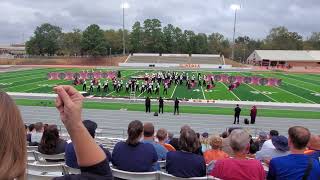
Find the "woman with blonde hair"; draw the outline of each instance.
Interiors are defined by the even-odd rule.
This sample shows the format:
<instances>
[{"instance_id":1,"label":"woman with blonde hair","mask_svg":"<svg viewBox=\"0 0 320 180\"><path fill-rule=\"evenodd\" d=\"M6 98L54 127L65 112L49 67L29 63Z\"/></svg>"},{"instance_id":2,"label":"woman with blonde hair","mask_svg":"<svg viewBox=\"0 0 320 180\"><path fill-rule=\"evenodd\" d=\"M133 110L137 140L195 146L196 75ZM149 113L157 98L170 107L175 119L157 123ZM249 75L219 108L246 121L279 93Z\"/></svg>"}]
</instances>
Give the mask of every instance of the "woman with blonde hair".
<instances>
[{"instance_id":1,"label":"woman with blonde hair","mask_svg":"<svg viewBox=\"0 0 320 180\"><path fill-rule=\"evenodd\" d=\"M24 126L19 109L10 97L4 92L0 92L0 152L0 179L16 179L20 180L25 178L26 158L26 139Z\"/></svg>"},{"instance_id":2,"label":"woman with blonde hair","mask_svg":"<svg viewBox=\"0 0 320 180\"><path fill-rule=\"evenodd\" d=\"M56 99L56 106L61 119L69 134L74 145L78 163L82 174L76 175L67 175L55 179L67 179L71 180L82 179L113 179L109 165L109 162L104 152L96 143L82 123L82 111L83 97L73 86L59 86L54 88L54 90L58 95ZM12 180L15 179L19 180L21 179L25 179L26 165L26 140L24 126L19 110L12 99L4 92L0 92L0 173L0 179Z\"/></svg>"},{"instance_id":3,"label":"woman with blonde hair","mask_svg":"<svg viewBox=\"0 0 320 180\"><path fill-rule=\"evenodd\" d=\"M211 136L209 139L209 143L211 147L211 149L206 151L204 154L204 156L206 164L209 164L211 161L216 160L224 159L229 157L229 155L223 151L221 150L222 146L222 138L218 136Z\"/></svg>"}]
</instances>

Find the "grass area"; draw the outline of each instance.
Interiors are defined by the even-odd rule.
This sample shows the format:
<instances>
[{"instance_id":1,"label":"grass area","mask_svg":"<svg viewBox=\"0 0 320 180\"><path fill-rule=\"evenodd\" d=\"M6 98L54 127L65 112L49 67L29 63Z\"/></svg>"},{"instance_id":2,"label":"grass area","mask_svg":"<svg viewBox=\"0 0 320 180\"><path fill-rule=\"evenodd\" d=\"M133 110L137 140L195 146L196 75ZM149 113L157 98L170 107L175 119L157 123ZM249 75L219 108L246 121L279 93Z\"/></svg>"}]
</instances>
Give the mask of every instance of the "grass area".
<instances>
[{"instance_id":1,"label":"grass area","mask_svg":"<svg viewBox=\"0 0 320 180\"><path fill-rule=\"evenodd\" d=\"M314 111L300 111L288 110L266 109L258 109L258 116L269 117L290 118L313 119L320 119L320 112ZM144 104L122 103L116 103L84 102L84 108L89 109L97 109L112 110L116 110L125 109L129 111L144 111L145 109ZM223 108L204 106L180 106L180 113L203 114L226 115L233 115L233 108ZM19 99L15 100L18 105L29 106L37 106L54 107L54 100L39 100ZM167 104L164 109L165 112L173 113L173 106ZM249 109L242 109L242 116L249 116ZM154 104L150 109L154 112L158 110L157 104Z\"/></svg>"}]
</instances>

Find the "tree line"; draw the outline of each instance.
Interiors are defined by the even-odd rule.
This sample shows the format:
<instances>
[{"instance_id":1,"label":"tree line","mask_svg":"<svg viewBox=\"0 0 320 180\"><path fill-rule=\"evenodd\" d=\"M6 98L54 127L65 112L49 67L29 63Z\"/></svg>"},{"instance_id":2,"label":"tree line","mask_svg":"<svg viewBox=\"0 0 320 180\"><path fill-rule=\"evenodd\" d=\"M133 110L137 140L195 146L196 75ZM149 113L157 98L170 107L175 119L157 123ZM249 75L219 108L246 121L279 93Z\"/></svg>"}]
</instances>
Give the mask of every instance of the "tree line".
<instances>
[{"instance_id":1,"label":"tree line","mask_svg":"<svg viewBox=\"0 0 320 180\"><path fill-rule=\"evenodd\" d=\"M95 24L89 26L83 31L75 29L71 32L62 32L62 28L47 23L43 24L35 29L34 34L26 44L26 50L28 55L51 56L55 55L68 56L104 56L114 54L121 54L123 50L122 41L123 34L125 35L127 53L155 53L200 54L223 54L226 58L231 56L232 42L222 34L215 32L210 34L200 33L196 33L191 30L184 30L171 24L169 24L163 27L159 19L146 19L143 23L135 22L130 31L123 32L122 29L116 30L112 29L104 30ZM240 36L235 39L235 60L240 61L245 60L253 50L259 49L274 50L320 50L320 32L313 32L305 41L303 37L296 32L289 31L286 27L280 26L271 29L268 35L263 39L254 39L247 36Z\"/></svg>"}]
</instances>

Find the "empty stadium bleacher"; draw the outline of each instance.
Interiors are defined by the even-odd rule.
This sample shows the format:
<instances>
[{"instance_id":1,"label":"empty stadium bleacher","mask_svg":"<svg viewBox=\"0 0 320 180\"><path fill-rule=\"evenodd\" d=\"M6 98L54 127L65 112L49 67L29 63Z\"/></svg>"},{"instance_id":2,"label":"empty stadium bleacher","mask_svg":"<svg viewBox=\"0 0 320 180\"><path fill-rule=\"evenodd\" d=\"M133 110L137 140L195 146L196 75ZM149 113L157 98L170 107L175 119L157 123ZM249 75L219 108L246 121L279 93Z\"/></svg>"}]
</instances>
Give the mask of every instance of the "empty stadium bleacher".
<instances>
[{"instance_id":1,"label":"empty stadium bleacher","mask_svg":"<svg viewBox=\"0 0 320 180\"><path fill-rule=\"evenodd\" d=\"M134 54L130 56L129 57L126 63L160 63L181 64L212 64L219 65L224 64L223 59L223 58L218 55L203 55L193 54L190 56L186 54L162 54L162 56L155 54L150 55L148 54Z\"/></svg>"}]
</instances>

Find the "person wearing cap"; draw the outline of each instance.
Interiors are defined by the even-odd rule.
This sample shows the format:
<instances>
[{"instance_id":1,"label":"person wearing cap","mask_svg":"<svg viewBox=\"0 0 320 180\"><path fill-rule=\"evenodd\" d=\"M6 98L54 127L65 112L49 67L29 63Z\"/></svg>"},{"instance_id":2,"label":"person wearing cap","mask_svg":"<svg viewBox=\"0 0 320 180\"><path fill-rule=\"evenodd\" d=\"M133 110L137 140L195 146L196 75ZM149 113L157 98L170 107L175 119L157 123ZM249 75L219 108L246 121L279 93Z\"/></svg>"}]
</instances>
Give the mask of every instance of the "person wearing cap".
<instances>
[{"instance_id":1,"label":"person wearing cap","mask_svg":"<svg viewBox=\"0 0 320 180\"><path fill-rule=\"evenodd\" d=\"M273 146L274 144L275 149L266 148L266 149L261 150L256 153L256 159L261 160L269 160L276 157L286 156L286 155L290 154L289 149L288 143L288 139L284 136L280 135L282 136L275 136L271 139Z\"/></svg>"},{"instance_id":2,"label":"person wearing cap","mask_svg":"<svg viewBox=\"0 0 320 180\"><path fill-rule=\"evenodd\" d=\"M71 140L67 141L67 143L68 143L65 148L65 161L66 165L72 168L74 168L79 169L79 168L76 155L73 144ZM95 138L95 133L98 126L96 125L98 124L90 120L84 120L83 123L85 127L88 131L92 138ZM101 149L105 152L108 161L111 162L111 153L101 145L100 144Z\"/></svg>"}]
</instances>

